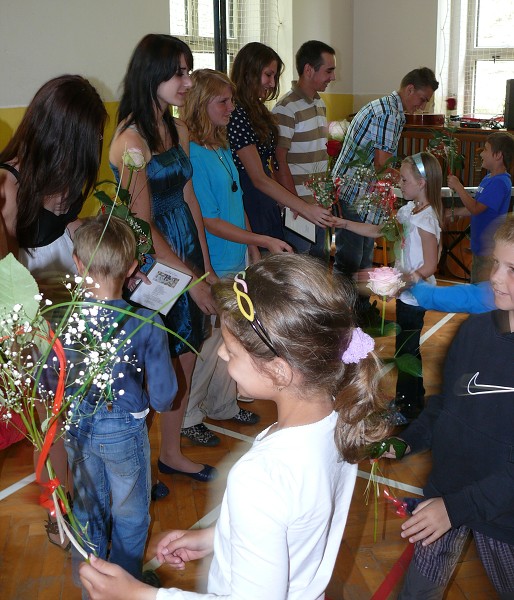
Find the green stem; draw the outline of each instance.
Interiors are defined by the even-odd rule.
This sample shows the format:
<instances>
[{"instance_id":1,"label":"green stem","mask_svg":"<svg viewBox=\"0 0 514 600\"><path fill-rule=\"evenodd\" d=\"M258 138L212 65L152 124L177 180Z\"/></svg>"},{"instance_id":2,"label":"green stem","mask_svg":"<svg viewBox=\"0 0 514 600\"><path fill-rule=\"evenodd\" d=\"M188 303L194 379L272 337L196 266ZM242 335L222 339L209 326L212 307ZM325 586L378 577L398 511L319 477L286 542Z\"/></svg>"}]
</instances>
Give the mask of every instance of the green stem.
<instances>
[{"instance_id":1,"label":"green stem","mask_svg":"<svg viewBox=\"0 0 514 600\"><path fill-rule=\"evenodd\" d=\"M386 306L386 296L383 296L382 299L382 312L381 331L381 335L384 335L385 316Z\"/></svg>"}]
</instances>

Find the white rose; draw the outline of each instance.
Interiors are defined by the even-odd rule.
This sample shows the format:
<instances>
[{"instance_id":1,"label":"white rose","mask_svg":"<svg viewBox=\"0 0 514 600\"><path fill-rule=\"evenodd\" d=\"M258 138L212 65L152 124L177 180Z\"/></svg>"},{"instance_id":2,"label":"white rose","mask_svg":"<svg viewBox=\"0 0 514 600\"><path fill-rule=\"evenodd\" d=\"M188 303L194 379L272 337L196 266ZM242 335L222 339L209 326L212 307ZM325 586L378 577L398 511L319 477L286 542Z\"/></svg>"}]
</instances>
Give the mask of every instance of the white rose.
<instances>
[{"instance_id":1,"label":"white rose","mask_svg":"<svg viewBox=\"0 0 514 600\"><path fill-rule=\"evenodd\" d=\"M138 171L145 167L146 163L142 150L138 148L130 148L125 150L122 156L123 163L127 168Z\"/></svg>"},{"instance_id":2,"label":"white rose","mask_svg":"<svg viewBox=\"0 0 514 600\"><path fill-rule=\"evenodd\" d=\"M375 294L381 296L387 296L391 297L396 295L401 288L405 286L405 283L402 279L402 273L395 268L389 267L382 267L380 268L376 268L369 272L369 280L366 286Z\"/></svg>"},{"instance_id":3,"label":"white rose","mask_svg":"<svg viewBox=\"0 0 514 600\"><path fill-rule=\"evenodd\" d=\"M331 139L342 141L344 138L349 125L349 121L343 120L341 121L331 121L328 127L329 135Z\"/></svg>"}]
</instances>

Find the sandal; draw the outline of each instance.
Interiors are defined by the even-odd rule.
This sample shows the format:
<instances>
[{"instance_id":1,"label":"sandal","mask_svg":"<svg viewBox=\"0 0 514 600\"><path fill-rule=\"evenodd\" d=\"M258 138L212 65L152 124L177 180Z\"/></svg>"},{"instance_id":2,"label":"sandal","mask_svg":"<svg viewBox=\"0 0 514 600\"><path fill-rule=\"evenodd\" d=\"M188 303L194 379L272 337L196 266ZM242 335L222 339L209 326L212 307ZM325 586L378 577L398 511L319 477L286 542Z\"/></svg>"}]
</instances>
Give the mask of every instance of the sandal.
<instances>
[{"instance_id":1,"label":"sandal","mask_svg":"<svg viewBox=\"0 0 514 600\"><path fill-rule=\"evenodd\" d=\"M51 537L51 535L59 536L59 527L56 521L51 521L49 517L44 524L48 539L52 544L58 546L66 552L70 551L71 547L71 543L66 536L64 542L54 541ZM65 545L62 545L67 542L65 541L69 542Z\"/></svg>"}]
</instances>

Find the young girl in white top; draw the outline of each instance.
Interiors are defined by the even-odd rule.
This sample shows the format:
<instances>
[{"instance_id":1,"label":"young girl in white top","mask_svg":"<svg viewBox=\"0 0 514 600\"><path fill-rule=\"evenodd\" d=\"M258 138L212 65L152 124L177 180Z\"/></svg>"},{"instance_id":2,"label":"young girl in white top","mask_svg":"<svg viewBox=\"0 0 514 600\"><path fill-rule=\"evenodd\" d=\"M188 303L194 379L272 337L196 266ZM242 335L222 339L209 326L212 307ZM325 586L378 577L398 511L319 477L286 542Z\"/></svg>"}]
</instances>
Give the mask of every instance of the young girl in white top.
<instances>
[{"instance_id":1,"label":"young girl in white top","mask_svg":"<svg viewBox=\"0 0 514 600\"><path fill-rule=\"evenodd\" d=\"M209 575L207 595L175 589L153 589L129 576L119 567L94 558L81 565L81 578L92 599L151 599L220 598L246 600L322 599L337 556L355 482L358 461L368 455L370 443L383 438L390 426L384 415L384 403L377 394L379 364L373 352L374 341L356 326L352 309L354 293L351 283L327 273L313 257L289 254L272 255L214 286L214 293L222 318L223 344L218 354L228 363L228 370L244 395L276 402L278 421L259 435L248 453L241 458L230 471L217 525L210 529L168 532L158 545L158 558L176 569L184 569L187 562L214 553Z\"/></svg>"},{"instance_id":2,"label":"young girl in white top","mask_svg":"<svg viewBox=\"0 0 514 600\"><path fill-rule=\"evenodd\" d=\"M400 171L400 186L404 200L409 201L397 212L397 218L403 229L402 251L396 262L395 266L405 274L405 279L415 281L422 279L435 285L435 273L440 253L440 239L443 210L441 196L442 174L440 164L431 153L422 152L403 159ZM413 295L408 291L403 291L396 301L396 321L401 328L396 338L396 355L410 354L421 358L419 348L421 331L423 326L425 310L419 306ZM398 376L396 391L396 405L407 420L415 418L424 407L424 390L422 378L400 372ZM380 237L380 226L340 219L338 226L371 237Z\"/></svg>"}]
</instances>

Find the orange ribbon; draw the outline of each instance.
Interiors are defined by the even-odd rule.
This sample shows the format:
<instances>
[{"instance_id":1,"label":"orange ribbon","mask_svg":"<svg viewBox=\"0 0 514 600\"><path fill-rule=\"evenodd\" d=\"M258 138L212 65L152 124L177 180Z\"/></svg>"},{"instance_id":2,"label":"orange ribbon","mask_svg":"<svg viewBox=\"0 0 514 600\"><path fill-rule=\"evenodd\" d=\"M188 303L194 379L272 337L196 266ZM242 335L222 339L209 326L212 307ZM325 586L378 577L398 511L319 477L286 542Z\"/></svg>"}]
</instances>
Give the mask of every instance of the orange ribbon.
<instances>
[{"instance_id":1,"label":"orange ribbon","mask_svg":"<svg viewBox=\"0 0 514 600\"><path fill-rule=\"evenodd\" d=\"M52 409L53 418L45 435L43 444L35 470L36 482L45 489L40 496L40 504L46 508L53 517L55 514L55 506L52 498L52 494L60 484L59 480L55 478L47 482L41 482L42 471L47 459L56 435L58 421L57 417L61 409L64 396L65 386L65 367L66 361L63 347L59 339L55 336L54 332L50 329L48 338L46 338L49 343L54 342L53 348L58 359L59 363L59 374ZM61 511L64 507L63 503L59 502ZM63 510L63 513L67 512Z\"/></svg>"}]
</instances>

